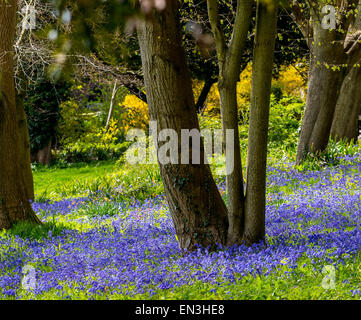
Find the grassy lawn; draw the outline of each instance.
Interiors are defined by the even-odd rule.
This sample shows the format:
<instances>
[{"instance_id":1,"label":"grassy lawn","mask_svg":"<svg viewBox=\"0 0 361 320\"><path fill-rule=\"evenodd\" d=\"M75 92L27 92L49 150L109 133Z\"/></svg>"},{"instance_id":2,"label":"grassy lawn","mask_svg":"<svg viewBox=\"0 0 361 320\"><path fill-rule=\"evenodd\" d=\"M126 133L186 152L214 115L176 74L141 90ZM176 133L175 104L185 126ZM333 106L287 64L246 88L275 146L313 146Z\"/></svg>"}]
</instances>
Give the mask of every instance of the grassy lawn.
<instances>
[{"instance_id":1,"label":"grassy lawn","mask_svg":"<svg viewBox=\"0 0 361 320\"><path fill-rule=\"evenodd\" d=\"M102 162L87 164L86 163L74 165L68 168L62 168L52 167L48 168L44 167L39 167L33 170L34 186L36 197L49 198L51 193L61 189L73 186L76 182L87 180L93 180L110 174L117 170L115 166L115 161L104 161Z\"/></svg>"}]
</instances>

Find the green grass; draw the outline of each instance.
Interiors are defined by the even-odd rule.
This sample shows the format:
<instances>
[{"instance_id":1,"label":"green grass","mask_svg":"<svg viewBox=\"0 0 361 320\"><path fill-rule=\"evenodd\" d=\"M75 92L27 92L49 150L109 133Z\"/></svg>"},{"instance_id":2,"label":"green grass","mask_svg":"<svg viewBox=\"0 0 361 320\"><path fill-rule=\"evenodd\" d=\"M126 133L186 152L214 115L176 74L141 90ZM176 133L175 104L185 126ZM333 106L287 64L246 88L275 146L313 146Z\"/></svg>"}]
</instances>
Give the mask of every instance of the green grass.
<instances>
[{"instance_id":1,"label":"green grass","mask_svg":"<svg viewBox=\"0 0 361 320\"><path fill-rule=\"evenodd\" d=\"M119 164L110 161L97 164L80 164L68 168L46 167L37 168L33 171L35 190L35 202L42 202L48 200L60 200L66 198L92 195L98 197L98 193L101 192L99 200L110 197L122 201L133 201L133 197L139 200L143 200L163 194L163 187L158 166L154 164L150 164L139 166L135 165Z\"/></svg>"},{"instance_id":2,"label":"green grass","mask_svg":"<svg viewBox=\"0 0 361 320\"><path fill-rule=\"evenodd\" d=\"M115 161L105 161L91 164L79 164L71 166L67 168L49 167L37 167L34 171L33 169L34 184L36 199L47 199L52 197L52 193L56 192L59 188L63 189L72 188L77 183L87 180L94 180L112 173L116 170Z\"/></svg>"}]
</instances>

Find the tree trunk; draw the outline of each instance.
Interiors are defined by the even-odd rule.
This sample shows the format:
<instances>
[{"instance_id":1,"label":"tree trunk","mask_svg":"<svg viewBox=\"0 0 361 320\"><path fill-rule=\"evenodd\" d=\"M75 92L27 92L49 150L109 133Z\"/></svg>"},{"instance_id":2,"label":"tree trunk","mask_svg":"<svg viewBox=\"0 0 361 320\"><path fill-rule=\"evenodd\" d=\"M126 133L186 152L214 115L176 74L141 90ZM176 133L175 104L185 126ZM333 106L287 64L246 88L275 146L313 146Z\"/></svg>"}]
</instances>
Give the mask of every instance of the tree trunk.
<instances>
[{"instance_id":1,"label":"tree trunk","mask_svg":"<svg viewBox=\"0 0 361 320\"><path fill-rule=\"evenodd\" d=\"M266 3L262 1L258 1L257 6L256 29L253 64L252 89L249 128L247 166L247 178L245 208L245 221L243 238L246 244L251 244L264 240L265 236L265 215L266 181L267 148L269 113L271 87L275 41L277 30L277 0L273 0Z\"/></svg>"},{"instance_id":2,"label":"tree trunk","mask_svg":"<svg viewBox=\"0 0 361 320\"><path fill-rule=\"evenodd\" d=\"M110 106L107 119L106 126L106 131L110 130L109 129L110 123L110 121L113 115L114 106L117 90L118 92L119 87L117 85L117 79L114 84L113 90L111 98Z\"/></svg>"},{"instance_id":3,"label":"tree trunk","mask_svg":"<svg viewBox=\"0 0 361 320\"><path fill-rule=\"evenodd\" d=\"M213 85L213 84L217 82L217 81L218 80L210 78L212 79L207 79L205 82L202 90L196 104L196 109L197 113L201 113L204 107L209 93Z\"/></svg>"},{"instance_id":4,"label":"tree trunk","mask_svg":"<svg viewBox=\"0 0 361 320\"><path fill-rule=\"evenodd\" d=\"M33 162L37 162L43 165L49 165L51 160L51 154L52 140L50 139L48 143L41 149L31 155L31 161Z\"/></svg>"},{"instance_id":5,"label":"tree trunk","mask_svg":"<svg viewBox=\"0 0 361 320\"><path fill-rule=\"evenodd\" d=\"M358 121L361 105L361 92L360 88L361 80L361 68L355 66L344 79L340 93L338 98L334 117L331 130L331 137L335 140L345 140L348 142L356 142L358 139Z\"/></svg>"},{"instance_id":6,"label":"tree trunk","mask_svg":"<svg viewBox=\"0 0 361 320\"><path fill-rule=\"evenodd\" d=\"M19 131L20 141L20 149L19 153L20 157L20 164L21 170L23 174L24 179L24 183L27 196L27 199L34 200L34 187L32 171L31 167L30 148L30 140L27 122L27 119L23 104L23 97L18 95L16 97L16 101L18 120Z\"/></svg>"},{"instance_id":7,"label":"tree trunk","mask_svg":"<svg viewBox=\"0 0 361 320\"><path fill-rule=\"evenodd\" d=\"M236 93L237 81L230 84L219 82L219 88L222 116L222 127L224 132L223 137L225 147L226 161L226 169L227 173L226 178L227 202L229 225L227 240L227 245L232 245L241 242L243 229L244 203L244 195L243 182L242 165L239 136L238 121L237 92ZM232 130L233 147L232 151L228 149L227 135L225 132L228 130Z\"/></svg>"},{"instance_id":8,"label":"tree trunk","mask_svg":"<svg viewBox=\"0 0 361 320\"><path fill-rule=\"evenodd\" d=\"M167 0L165 9L161 12L154 10L150 13L146 20L139 22L137 28L142 60L146 91L151 120L157 121L157 130L172 129L181 137L181 129L194 129L199 130L199 126L195 106L190 77L182 45L179 21L178 1ZM210 246L214 248L218 244L226 244L228 224L227 210L211 174L209 165L204 164L204 149L201 142L200 158L201 164L163 164L158 160L166 197L168 201L170 211L175 227L180 247L184 249L194 249L199 245L205 247ZM192 155L192 145L189 151Z\"/></svg>"},{"instance_id":9,"label":"tree trunk","mask_svg":"<svg viewBox=\"0 0 361 320\"><path fill-rule=\"evenodd\" d=\"M323 151L327 146L328 142L337 100L342 82L344 70L340 67L345 61L344 47L345 33L333 30L332 31L323 29L319 24L315 23L313 32L314 38L311 47L311 62L307 98L306 104L297 151L296 164L301 163L307 153L318 153ZM314 17L315 22L317 17Z\"/></svg>"},{"instance_id":10,"label":"tree trunk","mask_svg":"<svg viewBox=\"0 0 361 320\"><path fill-rule=\"evenodd\" d=\"M31 221L35 223L40 223L40 220L35 215L27 198L27 193L25 189L25 181L21 169L19 152L20 148L19 143L20 140L19 135L18 118L16 112L16 104L14 82L14 57L13 46L15 38L17 4L17 0L8 0L7 2L1 1L0 4L0 229L9 229L15 222L22 221Z\"/></svg>"},{"instance_id":11,"label":"tree trunk","mask_svg":"<svg viewBox=\"0 0 361 320\"><path fill-rule=\"evenodd\" d=\"M241 70L241 58L244 50L251 21L252 13L252 0L237 0L237 10L230 45L226 44L219 14L218 0L208 0L208 14L212 28L212 32L215 38L218 56L219 72L218 86L220 97L223 137L223 144L226 156L226 183L228 206L228 213L229 227L227 239L227 245L239 244L242 240L244 213L244 196L242 166L240 147L238 121L237 88L237 82L239 81ZM226 132L230 130L232 132L233 146L232 150L227 149Z\"/></svg>"}]
</instances>

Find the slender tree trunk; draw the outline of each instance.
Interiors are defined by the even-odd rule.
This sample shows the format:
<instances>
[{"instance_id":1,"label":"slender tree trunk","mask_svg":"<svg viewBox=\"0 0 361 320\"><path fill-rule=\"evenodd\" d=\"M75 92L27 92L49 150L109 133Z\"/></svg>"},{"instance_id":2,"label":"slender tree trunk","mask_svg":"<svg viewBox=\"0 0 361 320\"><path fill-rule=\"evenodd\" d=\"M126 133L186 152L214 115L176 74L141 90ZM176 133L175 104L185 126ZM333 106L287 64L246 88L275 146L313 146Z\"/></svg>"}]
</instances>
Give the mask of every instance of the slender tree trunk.
<instances>
[{"instance_id":1,"label":"slender tree trunk","mask_svg":"<svg viewBox=\"0 0 361 320\"><path fill-rule=\"evenodd\" d=\"M249 132L248 145L247 170L246 199L245 204L245 227L243 237L246 244L252 244L264 240L265 236L265 209L266 187L267 144L268 134L269 111L271 87L274 50L277 31L277 0L273 0L266 3L258 0L257 7L256 30L253 62L253 70L251 102Z\"/></svg>"},{"instance_id":2,"label":"slender tree trunk","mask_svg":"<svg viewBox=\"0 0 361 320\"><path fill-rule=\"evenodd\" d=\"M228 209L229 227L227 239L228 246L241 242L242 238L243 226L244 204L244 196L242 166L240 147L238 123L237 93L236 91L237 81L230 84L219 83L219 88L222 116L222 123L223 131L232 130L233 150L225 148L226 160L226 167L227 171L226 182ZM224 132L223 137L225 145L227 146L227 136Z\"/></svg>"},{"instance_id":3,"label":"slender tree trunk","mask_svg":"<svg viewBox=\"0 0 361 320\"><path fill-rule=\"evenodd\" d=\"M252 15L252 0L238 0L236 16L231 41L229 45L226 44L219 15L218 6L218 0L208 0L208 12L213 34L215 38L218 56L219 72L218 88L220 96L223 136L223 146L227 145L226 137L227 137L226 131L232 131L233 147L232 151L224 148L226 155L226 166L227 170L226 183L228 206L228 211L229 227L227 239L227 245L239 244L242 240L244 216L244 197L242 167L239 136L238 121L237 86L241 71L241 59L246 42Z\"/></svg>"},{"instance_id":4,"label":"slender tree trunk","mask_svg":"<svg viewBox=\"0 0 361 320\"><path fill-rule=\"evenodd\" d=\"M19 143L19 135L18 118L16 112L16 103L14 83L14 58L13 45L15 38L17 4L17 0L8 0L7 2L1 1L0 4L0 229L9 228L16 222L21 221L31 221L35 223L41 223L33 212L29 202L25 188L25 181L21 169L19 152L20 148Z\"/></svg>"},{"instance_id":5,"label":"slender tree trunk","mask_svg":"<svg viewBox=\"0 0 361 320\"><path fill-rule=\"evenodd\" d=\"M339 97L338 98L334 117L331 130L331 137L335 140L345 140L349 142L353 141L356 142L358 138L358 119L361 107L361 92L360 88L361 80L361 67L354 67L345 78L343 82Z\"/></svg>"},{"instance_id":6,"label":"slender tree trunk","mask_svg":"<svg viewBox=\"0 0 361 320\"><path fill-rule=\"evenodd\" d=\"M117 79L114 84L113 90L111 98L110 106L107 119L106 126L106 131L110 130L109 129L110 123L110 121L113 115L114 106L117 90L118 92L119 87L117 85Z\"/></svg>"},{"instance_id":7,"label":"slender tree trunk","mask_svg":"<svg viewBox=\"0 0 361 320\"><path fill-rule=\"evenodd\" d=\"M141 52L146 91L151 120L156 121L158 131L165 129L173 129L180 138L182 129L199 129L191 83L190 74L187 67L185 56L182 46L178 12L179 1L167 0L165 9L160 12L154 10L145 21L139 22L137 29ZM211 174L210 167L203 162L204 156L203 146L201 143L200 164L163 164L159 162L160 170L165 192L176 231L180 247L184 249L194 249L198 245L205 247L226 243L228 225L227 210ZM192 153L192 146L189 151Z\"/></svg>"},{"instance_id":8,"label":"slender tree trunk","mask_svg":"<svg viewBox=\"0 0 361 320\"><path fill-rule=\"evenodd\" d=\"M217 80L210 78L212 79L207 79L205 82L202 90L196 104L196 109L197 113L201 113L204 107L209 93L213 85L213 84L217 82Z\"/></svg>"},{"instance_id":9,"label":"slender tree trunk","mask_svg":"<svg viewBox=\"0 0 361 320\"><path fill-rule=\"evenodd\" d=\"M20 149L19 153L20 157L20 164L24 179L24 183L27 196L27 199L34 200L34 185L32 172L31 165L31 161L30 140L27 119L23 104L23 97L17 94L16 101L18 120L18 124L20 140Z\"/></svg>"},{"instance_id":10,"label":"slender tree trunk","mask_svg":"<svg viewBox=\"0 0 361 320\"><path fill-rule=\"evenodd\" d=\"M142 101L146 103L147 103L147 99L146 95L140 88L133 84L128 84L124 83L123 85L127 90L128 88L129 92L137 97Z\"/></svg>"}]
</instances>

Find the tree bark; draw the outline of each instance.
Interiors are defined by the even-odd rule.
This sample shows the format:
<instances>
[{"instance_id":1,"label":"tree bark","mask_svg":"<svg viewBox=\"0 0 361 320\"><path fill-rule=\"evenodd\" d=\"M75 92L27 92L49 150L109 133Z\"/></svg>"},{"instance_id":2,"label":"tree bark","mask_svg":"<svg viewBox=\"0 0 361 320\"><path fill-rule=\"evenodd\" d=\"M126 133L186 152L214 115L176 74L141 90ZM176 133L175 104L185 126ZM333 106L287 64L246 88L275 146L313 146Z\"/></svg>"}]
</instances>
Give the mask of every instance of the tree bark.
<instances>
[{"instance_id":1,"label":"tree bark","mask_svg":"<svg viewBox=\"0 0 361 320\"><path fill-rule=\"evenodd\" d=\"M358 130L358 119L361 107L361 92L360 88L361 80L361 68L354 66L350 72L345 78L343 82L339 97L338 98L334 117L331 130L331 138L337 141L344 140L348 142L357 142L359 133Z\"/></svg>"},{"instance_id":2,"label":"tree bark","mask_svg":"<svg viewBox=\"0 0 361 320\"><path fill-rule=\"evenodd\" d=\"M245 203L245 219L243 239L246 244L251 244L264 240L265 236L266 171L267 159L267 148L269 113L272 75L275 40L277 32L277 0L272 0L267 3L261 1L257 1L256 33L255 38L253 66L252 87L249 130L248 144L246 198Z\"/></svg>"},{"instance_id":3,"label":"tree bark","mask_svg":"<svg viewBox=\"0 0 361 320\"><path fill-rule=\"evenodd\" d=\"M0 4L0 229L9 229L15 222L22 221L30 221L36 223L41 223L32 210L25 188L25 183L20 164L20 155L18 119L16 111L16 105L14 81L14 51L13 46L15 38L17 4L17 0L8 0L7 2L1 1Z\"/></svg>"},{"instance_id":4,"label":"tree bark","mask_svg":"<svg viewBox=\"0 0 361 320\"><path fill-rule=\"evenodd\" d=\"M199 129L191 83L190 74L187 67L185 55L182 45L179 21L178 1L167 0L164 11L153 10L145 21L139 22L137 29L141 53L147 97L151 120L157 122L157 130L173 129L180 138L182 129ZM199 245L205 247L210 246L214 248L218 244L226 244L228 224L227 210L211 174L209 166L203 162L204 154L203 146L201 143L200 164L163 164L158 161L165 192L174 224L180 247L184 249L194 249Z\"/></svg>"}]
</instances>

